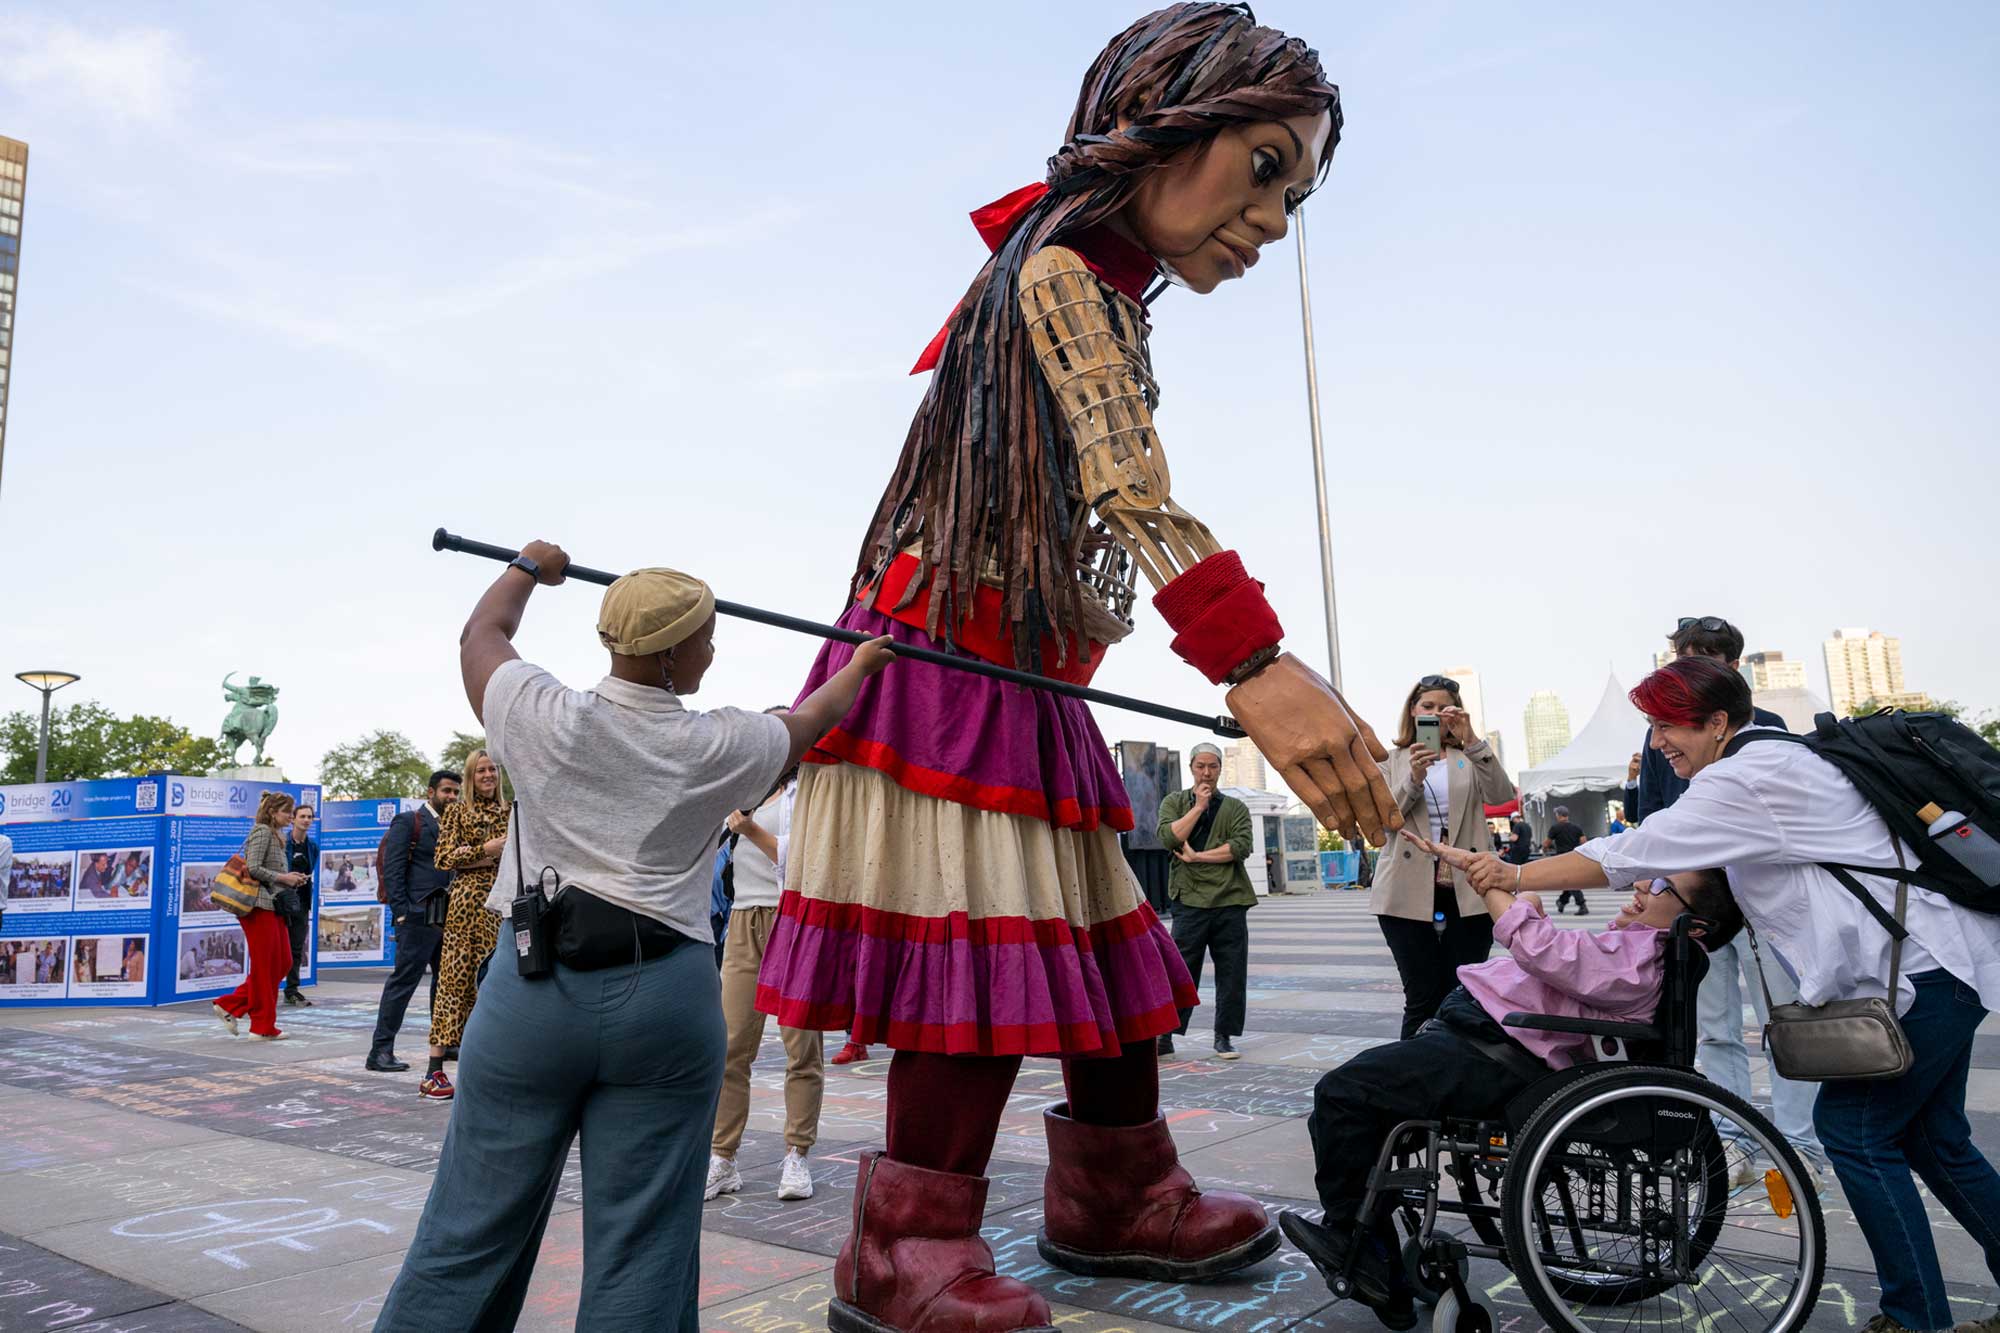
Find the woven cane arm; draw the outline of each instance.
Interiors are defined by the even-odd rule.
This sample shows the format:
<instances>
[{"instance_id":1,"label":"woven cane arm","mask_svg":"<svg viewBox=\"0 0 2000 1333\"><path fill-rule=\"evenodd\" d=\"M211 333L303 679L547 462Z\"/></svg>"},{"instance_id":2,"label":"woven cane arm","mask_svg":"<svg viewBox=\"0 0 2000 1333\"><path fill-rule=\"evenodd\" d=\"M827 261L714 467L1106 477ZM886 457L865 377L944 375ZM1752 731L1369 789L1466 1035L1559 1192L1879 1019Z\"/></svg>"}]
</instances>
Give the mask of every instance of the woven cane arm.
<instances>
[{"instance_id":1,"label":"woven cane arm","mask_svg":"<svg viewBox=\"0 0 2000 1333\"><path fill-rule=\"evenodd\" d=\"M1157 400L1145 349L1143 313L1135 303L1102 285L1072 249L1051 246L1036 253L1022 267L1019 289L1021 305L1040 366L1077 449L1083 494L1115 542L1128 552L1156 590L1221 549L1207 527L1172 501L1168 465L1154 429L1152 413Z\"/></svg>"}]
</instances>

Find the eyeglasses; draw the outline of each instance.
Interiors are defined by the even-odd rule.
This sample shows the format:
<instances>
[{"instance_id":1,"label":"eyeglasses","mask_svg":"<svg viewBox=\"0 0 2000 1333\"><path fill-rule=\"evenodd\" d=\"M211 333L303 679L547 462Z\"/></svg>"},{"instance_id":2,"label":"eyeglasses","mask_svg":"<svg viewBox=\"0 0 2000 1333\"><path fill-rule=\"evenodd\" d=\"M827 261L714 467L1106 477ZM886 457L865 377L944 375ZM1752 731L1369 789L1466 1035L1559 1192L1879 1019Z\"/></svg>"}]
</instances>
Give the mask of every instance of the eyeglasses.
<instances>
[{"instance_id":1,"label":"eyeglasses","mask_svg":"<svg viewBox=\"0 0 2000 1333\"><path fill-rule=\"evenodd\" d=\"M1663 877L1653 879L1647 887L1650 894L1658 897L1661 893L1671 894L1689 913L1694 911L1691 905L1671 884L1669 879Z\"/></svg>"},{"instance_id":2,"label":"eyeglasses","mask_svg":"<svg viewBox=\"0 0 2000 1333\"><path fill-rule=\"evenodd\" d=\"M1683 632L1697 625L1705 632L1720 633L1729 628L1728 622L1719 617L1709 616L1707 617L1683 617L1678 620L1677 632Z\"/></svg>"},{"instance_id":3,"label":"eyeglasses","mask_svg":"<svg viewBox=\"0 0 2000 1333\"><path fill-rule=\"evenodd\" d=\"M1459 691L1460 687L1457 681L1447 676L1434 674L1422 677L1418 683L1418 691L1426 691L1436 689L1442 689L1451 691L1455 693Z\"/></svg>"}]
</instances>

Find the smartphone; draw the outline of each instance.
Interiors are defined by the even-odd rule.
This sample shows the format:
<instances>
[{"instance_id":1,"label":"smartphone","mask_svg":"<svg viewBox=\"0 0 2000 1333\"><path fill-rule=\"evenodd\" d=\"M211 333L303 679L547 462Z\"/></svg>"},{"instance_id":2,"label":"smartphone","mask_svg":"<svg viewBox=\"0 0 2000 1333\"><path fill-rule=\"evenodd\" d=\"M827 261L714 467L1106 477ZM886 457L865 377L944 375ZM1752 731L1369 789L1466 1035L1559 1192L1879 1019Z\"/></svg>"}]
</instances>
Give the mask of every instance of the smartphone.
<instances>
[{"instance_id":1,"label":"smartphone","mask_svg":"<svg viewBox=\"0 0 2000 1333\"><path fill-rule=\"evenodd\" d=\"M1436 715L1419 716L1415 721L1415 738L1417 744L1437 754L1441 754L1442 720Z\"/></svg>"}]
</instances>

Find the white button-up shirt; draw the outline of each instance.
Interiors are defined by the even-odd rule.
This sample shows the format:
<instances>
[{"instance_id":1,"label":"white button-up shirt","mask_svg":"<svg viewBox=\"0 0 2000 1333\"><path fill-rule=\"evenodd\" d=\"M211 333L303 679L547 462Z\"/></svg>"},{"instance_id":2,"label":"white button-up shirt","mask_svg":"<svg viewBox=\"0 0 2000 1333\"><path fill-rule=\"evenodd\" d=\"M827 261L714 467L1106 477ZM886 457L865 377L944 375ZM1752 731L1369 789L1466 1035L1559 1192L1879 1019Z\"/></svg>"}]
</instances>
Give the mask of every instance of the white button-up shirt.
<instances>
[{"instance_id":1,"label":"white button-up shirt","mask_svg":"<svg viewBox=\"0 0 2000 1333\"><path fill-rule=\"evenodd\" d=\"M1896 867L1896 844L1885 822L1835 766L1801 745L1762 741L1701 770L1677 802L1626 833L1585 843L1577 852L1599 863L1612 886L1624 887L1639 879L1712 867L1726 868L1735 897L1765 948L1774 950L1798 981L1801 1000L1808 1005L1887 994L1891 940L1886 930L1846 888L1814 862ZM1900 1014L1915 1000L1910 975L1941 968L1977 991L1986 1009L2000 1009L2000 916L1975 912L1921 887L1910 886L1897 1009ZM1890 913L1894 912L1896 883L1884 876L1855 876ZM1915 869L1918 857L1904 844L1905 863Z\"/></svg>"}]
</instances>

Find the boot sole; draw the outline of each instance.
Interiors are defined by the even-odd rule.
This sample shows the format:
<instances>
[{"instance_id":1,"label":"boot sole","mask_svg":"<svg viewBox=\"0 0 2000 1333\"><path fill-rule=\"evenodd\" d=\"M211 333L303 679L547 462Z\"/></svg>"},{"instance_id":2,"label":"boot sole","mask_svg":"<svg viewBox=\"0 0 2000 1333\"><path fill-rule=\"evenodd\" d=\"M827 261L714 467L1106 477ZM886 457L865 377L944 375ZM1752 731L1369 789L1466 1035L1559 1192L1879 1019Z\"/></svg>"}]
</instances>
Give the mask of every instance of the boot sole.
<instances>
[{"instance_id":1,"label":"boot sole","mask_svg":"<svg viewBox=\"0 0 2000 1333\"><path fill-rule=\"evenodd\" d=\"M1045 1228L1038 1232L1037 1249L1044 1260L1078 1275L1135 1277L1159 1281L1182 1282L1204 1281L1224 1277L1267 1257L1278 1249L1282 1240L1277 1226L1268 1224L1262 1232L1235 1247L1201 1259L1176 1261L1141 1252L1102 1254L1075 1250L1051 1241Z\"/></svg>"},{"instance_id":2,"label":"boot sole","mask_svg":"<svg viewBox=\"0 0 2000 1333\"><path fill-rule=\"evenodd\" d=\"M830 1303L827 1315L828 1333L905 1333L900 1328L880 1321L848 1303L836 1298ZM1011 1333L1058 1333L1052 1325L1020 1326Z\"/></svg>"}]
</instances>

